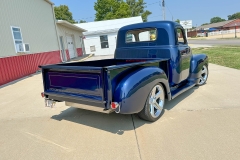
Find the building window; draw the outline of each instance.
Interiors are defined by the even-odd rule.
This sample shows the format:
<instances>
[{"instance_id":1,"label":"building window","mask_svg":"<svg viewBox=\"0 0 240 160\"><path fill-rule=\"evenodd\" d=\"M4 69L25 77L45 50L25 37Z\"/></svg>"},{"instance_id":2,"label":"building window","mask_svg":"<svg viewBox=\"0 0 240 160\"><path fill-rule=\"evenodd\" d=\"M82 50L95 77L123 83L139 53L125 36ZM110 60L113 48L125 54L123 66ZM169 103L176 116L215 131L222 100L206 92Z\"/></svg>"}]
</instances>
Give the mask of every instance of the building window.
<instances>
[{"instance_id":1,"label":"building window","mask_svg":"<svg viewBox=\"0 0 240 160\"><path fill-rule=\"evenodd\" d=\"M135 39L133 34L131 33L127 33L126 37L126 41L127 43L131 42L135 42Z\"/></svg>"},{"instance_id":2,"label":"building window","mask_svg":"<svg viewBox=\"0 0 240 160\"><path fill-rule=\"evenodd\" d=\"M22 52L23 50L23 41L20 27L11 27L12 31L13 39L16 52Z\"/></svg>"},{"instance_id":3,"label":"building window","mask_svg":"<svg viewBox=\"0 0 240 160\"><path fill-rule=\"evenodd\" d=\"M102 49L107 48L109 48L108 37L107 35L104 35L100 36L101 47Z\"/></svg>"},{"instance_id":4,"label":"building window","mask_svg":"<svg viewBox=\"0 0 240 160\"><path fill-rule=\"evenodd\" d=\"M154 28L146 28L142 29L139 29L128 31L126 35L126 43L137 42L143 42L152 41L156 41L157 37L157 30Z\"/></svg>"}]
</instances>

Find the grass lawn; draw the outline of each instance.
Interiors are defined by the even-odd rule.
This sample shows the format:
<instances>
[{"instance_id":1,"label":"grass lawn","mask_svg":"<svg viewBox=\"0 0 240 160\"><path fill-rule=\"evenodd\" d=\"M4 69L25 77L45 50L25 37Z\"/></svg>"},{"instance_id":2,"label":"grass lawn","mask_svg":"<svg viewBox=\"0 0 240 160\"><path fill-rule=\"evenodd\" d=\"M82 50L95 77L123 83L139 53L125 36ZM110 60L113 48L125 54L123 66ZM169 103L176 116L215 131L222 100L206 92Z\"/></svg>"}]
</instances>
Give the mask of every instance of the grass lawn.
<instances>
[{"instance_id":1,"label":"grass lawn","mask_svg":"<svg viewBox=\"0 0 240 160\"><path fill-rule=\"evenodd\" d=\"M202 48L193 48L192 50L193 54L202 53L204 53L208 55L209 59L209 63L211 63L228 67L238 69L240 69L240 46L216 46L218 47Z\"/></svg>"}]
</instances>

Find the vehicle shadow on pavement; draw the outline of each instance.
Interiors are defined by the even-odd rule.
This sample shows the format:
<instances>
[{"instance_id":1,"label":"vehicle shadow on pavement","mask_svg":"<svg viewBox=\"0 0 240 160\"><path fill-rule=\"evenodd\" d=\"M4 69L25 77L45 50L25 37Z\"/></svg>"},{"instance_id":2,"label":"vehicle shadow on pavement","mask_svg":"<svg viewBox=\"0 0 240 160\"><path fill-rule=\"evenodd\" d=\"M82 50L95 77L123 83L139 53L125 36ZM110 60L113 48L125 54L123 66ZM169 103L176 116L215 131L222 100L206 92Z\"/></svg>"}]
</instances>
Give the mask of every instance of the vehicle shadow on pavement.
<instances>
[{"instance_id":1,"label":"vehicle shadow on pavement","mask_svg":"<svg viewBox=\"0 0 240 160\"><path fill-rule=\"evenodd\" d=\"M192 88L176 97L176 98L170 101L166 101L166 103L164 107L164 109L169 110L170 110L177 106L178 102L179 103L192 94L195 90L199 88L200 87L196 86Z\"/></svg>"},{"instance_id":2,"label":"vehicle shadow on pavement","mask_svg":"<svg viewBox=\"0 0 240 160\"><path fill-rule=\"evenodd\" d=\"M134 130L134 127L131 115L125 115L113 113L109 114L107 114L91 111L75 108L71 107L63 111L58 115L55 115L51 117L52 119L60 121L64 120L80 124L86 126L91 127L105 131L109 132L114 134L123 135L125 131L129 131Z\"/></svg>"},{"instance_id":3,"label":"vehicle shadow on pavement","mask_svg":"<svg viewBox=\"0 0 240 160\"><path fill-rule=\"evenodd\" d=\"M180 95L174 99L170 101L166 101L164 108L164 110L168 110L168 111L173 109L174 108L178 106L178 102L179 103L191 95L195 90L199 88L200 87L194 87L185 92ZM151 123L151 122L150 123L138 118L139 117L134 117L135 127L136 128L138 128L144 125L149 123L150 125ZM168 117L164 115L166 114L165 113L164 111L162 117L160 117L160 119L156 121L156 122L160 121L162 121L162 119L166 119ZM154 122L152 122L153 123L156 123ZM155 126L154 124L153 126Z\"/></svg>"},{"instance_id":4,"label":"vehicle shadow on pavement","mask_svg":"<svg viewBox=\"0 0 240 160\"><path fill-rule=\"evenodd\" d=\"M151 122L148 122L144 120L141 120L136 114L134 115L126 115L113 113L109 114L107 114L91 111L71 107L61 112L60 114L52 116L51 118L55 120L60 121L64 120L80 124L86 126L98 129L109 132L114 134L123 135L125 131L131 131L146 124L151 124ZM178 102L179 103L192 94L198 87L193 87L193 88L183 93L170 102L166 102L165 108L166 110L170 110L177 106ZM137 123L136 125L134 122L135 120Z\"/></svg>"}]
</instances>

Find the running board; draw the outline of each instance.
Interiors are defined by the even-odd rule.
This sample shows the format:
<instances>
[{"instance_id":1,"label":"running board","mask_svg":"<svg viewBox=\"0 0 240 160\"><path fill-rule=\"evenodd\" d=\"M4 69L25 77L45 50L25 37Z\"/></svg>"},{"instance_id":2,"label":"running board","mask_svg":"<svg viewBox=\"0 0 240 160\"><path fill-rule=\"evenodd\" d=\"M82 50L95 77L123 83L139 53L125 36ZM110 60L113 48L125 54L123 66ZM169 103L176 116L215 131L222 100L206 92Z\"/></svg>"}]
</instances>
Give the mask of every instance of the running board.
<instances>
[{"instance_id":1,"label":"running board","mask_svg":"<svg viewBox=\"0 0 240 160\"><path fill-rule=\"evenodd\" d=\"M172 98L173 100L175 98L184 92L192 88L197 84L193 83L187 83L186 85L179 87L181 88L175 89L175 90L171 92Z\"/></svg>"}]
</instances>

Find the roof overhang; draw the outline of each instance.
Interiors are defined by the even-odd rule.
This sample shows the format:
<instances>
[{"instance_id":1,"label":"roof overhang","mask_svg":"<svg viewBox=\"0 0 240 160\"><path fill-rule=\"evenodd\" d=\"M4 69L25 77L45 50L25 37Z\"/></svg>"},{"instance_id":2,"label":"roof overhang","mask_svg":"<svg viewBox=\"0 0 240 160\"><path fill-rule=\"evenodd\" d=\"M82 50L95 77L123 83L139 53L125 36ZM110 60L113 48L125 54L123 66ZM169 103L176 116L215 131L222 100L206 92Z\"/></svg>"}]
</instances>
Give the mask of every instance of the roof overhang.
<instances>
[{"instance_id":1,"label":"roof overhang","mask_svg":"<svg viewBox=\"0 0 240 160\"><path fill-rule=\"evenodd\" d=\"M229 24L223 27L235 27L240 26L240 22L236 22L236 23Z\"/></svg>"},{"instance_id":2,"label":"roof overhang","mask_svg":"<svg viewBox=\"0 0 240 160\"><path fill-rule=\"evenodd\" d=\"M54 3L49 0L44 0L47 2L52 5L54 5Z\"/></svg>"},{"instance_id":3,"label":"roof overhang","mask_svg":"<svg viewBox=\"0 0 240 160\"><path fill-rule=\"evenodd\" d=\"M114 28L116 29L112 29L104 30L94 31L84 32L84 35L95 35L102 34L113 33L118 32L119 28Z\"/></svg>"},{"instance_id":4,"label":"roof overhang","mask_svg":"<svg viewBox=\"0 0 240 160\"><path fill-rule=\"evenodd\" d=\"M226 21L215 23L209 24L200 26L195 29L199 30L203 29L216 28L220 28L220 29L224 27L228 24L232 23L232 22L236 20L228 20Z\"/></svg>"},{"instance_id":5,"label":"roof overhang","mask_svg":"<svg viewBox=\"0 0 240 160\"><path fill-rule=\"evenodd\" d=\"M57 20L56 24L57 23L59 25L61 25L71 29L83 32L84 32L88 31L84 29L79 27L64 20Z\"/></svg>"},{"instance_id":6,"label":"roof overhang","mask_svg":"<svg viewBox=\"0 0 240 160\"><path fill-rule=\"evenodd\" d=\"M231 27L240 26L240 19L235 19L235 20L231 22L224 25L223 27Z\"/></svg>"}]
</instances>

